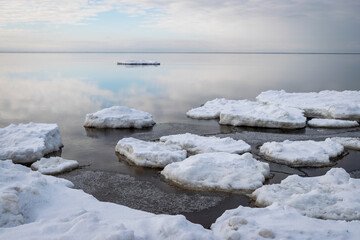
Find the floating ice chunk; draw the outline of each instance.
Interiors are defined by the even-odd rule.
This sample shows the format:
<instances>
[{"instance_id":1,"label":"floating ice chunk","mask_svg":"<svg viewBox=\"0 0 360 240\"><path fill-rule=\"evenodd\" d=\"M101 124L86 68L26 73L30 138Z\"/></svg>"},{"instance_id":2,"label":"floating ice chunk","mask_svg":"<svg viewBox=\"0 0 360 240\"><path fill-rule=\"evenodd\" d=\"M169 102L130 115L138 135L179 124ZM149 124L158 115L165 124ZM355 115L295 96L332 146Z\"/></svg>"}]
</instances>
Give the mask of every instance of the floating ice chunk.
<instances>
[{"instance_id":1,"label":"floating ice chunk","mask_svg":"<svg viewBox=\"0 0 360 240\"><path fill-rule=\"evenodd\" d=\"M127 61L123 61L116 63L119 65L160 65L160 63L156 61L148 60L125 60Z\"/></svg>"},{"instance_id":2,"label":"floating ice chunk","mask_svg":"<svg viewBox=\"0 0 360 240\"><path fill-rule=\"evenodd\" d=\"M270 90L262 93L255 98L259 101L266 103L279 104L287 106L299 108L304 110L307 117L337 118L342 119L353 119L355 120L360 119L360 91L328 91L328 90L319 92L297 93L288 93L283 90L279 91Z\"/></svg>"},{"instance_id":3,"label":"floating ice chunk","mask_svg":"<svg viewBox=\"0 0 360 240\"><path fill-rule=\"evenodd\" d=\"M64 159L60 157L52 157L48 158L42 158L38 161L32 164L31 168L40 172L43 174L49 174L49 175L62 173L63 172L70 171L78 167L79 167L79 163L77 161Z\"/></svg>"},{"instance_id":4,"label":"floating ice chunk","mask_svg":"<svg viewBox=\"0 0 360 240\"><path fill-rule=\"evenodd\" d=\"M182 216L158 215L128 208L124 206L111 203L101 202L81 190L71 189L72 183L66 180L40 174L20 165L16 165L9 161L0 161L0 239L108 239L122 239L126 240L141 239L165 239L218 239L208 230L199 225L190 223Z\"/></svg>"},{"instance_id":5,"label":"floating ice chunk","mask_svg":"<svg viewBox=\"0 0 360 240\"><path fill-rule=\"evenodd\" d=\"M360 138L344 137L332 137L331 140L341 144L342 145L346 148L356 150L360 150Z\"/></svg>"},{"instance_id":6,"label":"floating ice chunk","mask_svg":"<svg viewBox=\"0 0 360 240\"><path fill-rule=\"evenodd\" d=\"M133 138L123 138L116 144L115 150L129 159L130 161L139 166L152 167L164 167L168 164L184 160L187 155L187 151L183 150L178 146L174 145L166 145L161 142L148 142Z\"/></svg>"},{"instance_id":7,"label":"floating ice chunk","mask_svg":"<svg viewBox=\"0 0 360 240\"><path fill-rule=\"evenodd\" d=\"M356 121L345 120L329 119L324 119L314 118L308 121L308 125L312 127L334 128L344 128L355 127L359 126L359 123Z\"/></svg>"},{"instance_id":8,"label":"floating ice chunk","mask_svg":"<svg viewBox=\"0 0 360 240\"><path fill-rule=\"evenodd\" d=\"M10 159L17 163L30 163L42 157L46 154L59 150L63 145L61 139L60 133L57 124L29 123L27 124L17 124L19 125L12 124L4 128L0 128L0 159Z\"/></svg>"},{"instance_id":9,"label":"floating ice chunk","mask_svg":"<svg viewBox=\"0 0 360 240\"><path fill-rule=\"evenodd\" d=\"M265 208L252 208L240 206L232 210L228 210L220 217L216 221L211 227L215 235L222 239L309 239L340 239L357 240L360 235L360 222L356 221L348 222L344 221L326 220L317 219L304 216L294 209L290 207L285 207L274 204Z\"/></svg>"},{"instance_id":10,"label":"floating ice chunk","mask_svg":"<svg viewBox=\"0 0 360 240\"><path fill-rule=\"evenodd\" d=\"M256 204L260 206L267 206L277 202L281 205L287 205L295 208L306 216L325 219L344 220L360 220L360 179L350 178L349 174L342 168L333 168L327 172L324 176L316 177L301 177L294 175L288 177L277 184L263 186L252 193L252 197L256 198Z\"/></svg>"},{"instance_id":11,"label":"floating ice chunk","mask_svg":"<svg viewBox=\"0 0 360 240\"><path fill-rule=\"evenodd\" d=\"M305 141L292 141L286 140L282 142L267 142L263 144L260 148L260 153L266 156L269 160L297 167L302 166L326 166L331 165L330 158L335 157L339 155L344 151L344 147L340 144L331 140L332 139L327 139L324 141L315 141L311 140Z\"/></svg>"},{"instance_id":12,"label":"floating ice chunk","mask_svg":"<svg viewBox=\"0 0 360 240\"><path fill-rule=\"evenodd\" d=\"M251 146L242 140L235 140L229 137L223 138L216 137L214 136L208 137L196 135L194 134L187 133L183 134L165 136L161 137L160 140L166 144L174 144L178 145L182 148L194 154L210 152L219 152L238 153L242 153L247 152L251 150Z\"/></svg>"},{"instance_id":13,"label":"floating ice chunk","mask_svg":"<svg viewBox=\"0 0 360 240\"><path fill-rule=\"evenodd\" d=\"M230 192L252 190L260 187L269 175L269 164L255 160L250 153L245 153L242 155L233 154L221 152L217 152L213 153L205 153L191 156L183 161L174 163L167 165L161 173L167 179L183 187L198 190L216 190Z\"/></svg>"},{"instance_id":14,"label":"floating ice chunk","mask_svg":"<svg viewBox=\"0 0 360 240\"><path fill-rule=\"evenodd\" d=\"M229 106L229 105L236 104L237 100L228 100L224 98L216 98L216 99L209 101L206 102L203 106L189 110L186 114L188 117L198 119L212 119L219 118L220 116L220 112Z\"/></svg>"},{"instance_id":15,"label":"floating ice chunk","mask_svg":"<svg viewBox=\"0 0 360 240\"><path fill-rule=\"evenodd\" d=\"M136 128L149 127L154 125L155 123L152 118L152 115L146 112L123 106L115 106L103 109L97 112L88 114L87 113L84 125L85 127L108 128Z\"/></svg>"}]
</instances>

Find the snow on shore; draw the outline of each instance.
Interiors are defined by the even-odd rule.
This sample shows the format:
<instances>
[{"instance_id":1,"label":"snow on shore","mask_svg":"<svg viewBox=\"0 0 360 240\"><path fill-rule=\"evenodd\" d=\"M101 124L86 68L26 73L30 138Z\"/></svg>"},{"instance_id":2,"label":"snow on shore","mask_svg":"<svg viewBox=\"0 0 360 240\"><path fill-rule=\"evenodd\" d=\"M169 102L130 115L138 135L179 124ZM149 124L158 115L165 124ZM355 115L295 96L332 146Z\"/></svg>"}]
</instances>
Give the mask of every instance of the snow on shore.
<instances>
[{"instance_id":1,"label":"snow on shore","mask_svg":"<svg viewBox=\"0 0 360 240\"><path fill-rule=\"evenodd\" d=\"M60 157L51 157L49 158L42 158L38 161L33 163L31 166L31 168L40 172L43 174L47 174L51 175L53 174L57 174L75 169L75 168L79 167L79 163L77 161L64 159Z\"/></svg>"},{"instance_id":2,"label":"snow on shore","mask_svg":"<svg viewBox=\"0 0 360 240\"><path fill-rule=\"evenodd\" d=\"M168 145L173 145L175 144L180 146L180 147L193 154L203 153L210 152L219 152L238 153L242 153L247 152L251 150L251 146L242 140L235 140L229 137L223 138L212 136L209 137L201 136L194 134L187 133L183 134L180 134L160 137L160 141L161 141Z\"/></svg>"},{"instance_id":3,"label":"snow on shore","mask_svg":"<svg viewBox=\"0 0 360 240\"><path fill-rule=\"evenodd\" d=\"M97 112L88 114L87 113L84 125L85 127L106 128L140 128L153 126L155 123L153 120L152 115L146 112L139 110L122 106L115 106L103 109Z\"/></svg>"},{"instance_id":4,"label":"snow on shore","mask_svg":"<svg viewBox=\"0 0 360 240\"><path fill-rule=\"evenodd\" d=\"M4 128L0 128L0 159L4 160L6 159L10 159L17 163L29 163L33 162L47 154L59 150L63 146L58 126L57 124L30 123L26 124L12 124Z\"/></svg>"},{"instance_id":5,"label":"snow on shore","mask_svg":"<svg viewBox=\"0 0 360 240\"><path fill-rule=\"evenodd\" d=\"M331 140L336 142L342 145L346 148L356 150L360 150L360 138L344 137L332 137Z\"/></svg>"},{"instance_id":6,"label":"snow on shore","mask_svg":"<svg viewBox=\"0 0 360 240\"><path fill-rule=\"evenodd\" d=\"M360 124L356 121L345 120L329 119L324 119L314 118L308 121L308 125L311 127L315 127L332 128L343 128L358 127L359 125Z\"/></svg>"},{"instance_id":7,"label":"snow on shore","mask_svg":"<svg viewBox=\"0 0 360 240\"><path fill-rule=\"evenodd\" d=\"M269 177L270 170L268 164L258 161L252 157L252 154L248 153L241 155L219 152L212 153L204 153L191 156L183 161L174 163L167 165L161 173L167 179L182 187L198 190L215 190L228 192L252 190L261 187L266 177Z\"/></svg>"},{"instance_id":8,"label":"snow on shore","mask_svg":"<svg viewBox=\"0 0 360 240\"><path fill-rule=\"evenodd\" d=\"M343 168L333 168L327 172L324 176L314 177L300 177L297 175L292 175L281 181L281 184L266 185L256 190L252 193L252 197L256 199L256 205L261 206L268 206L274 203L277 203L282 206L290 206L296 209L304 215L315 218L339 220L360 220L360 179L349 178L351 177Z\"/></svg>"},{"instance_id":9,"label":"snow on shore","mask_svg":"<svg viewBox=\"0 0 360 240\"><path fill-rule=\"evenodd\" d=\"M263 144L260 148L260 153L267 157L271 161L282 163L289 165L298 167L301 166L324 166L331 165L330 158L335 157L339 155L344 151L344 147L340 144L328 138L324 141L315 141L311 140L305 141L292 141L286 140L282 142L267 142Z\"/></svg>"}]
</instances>

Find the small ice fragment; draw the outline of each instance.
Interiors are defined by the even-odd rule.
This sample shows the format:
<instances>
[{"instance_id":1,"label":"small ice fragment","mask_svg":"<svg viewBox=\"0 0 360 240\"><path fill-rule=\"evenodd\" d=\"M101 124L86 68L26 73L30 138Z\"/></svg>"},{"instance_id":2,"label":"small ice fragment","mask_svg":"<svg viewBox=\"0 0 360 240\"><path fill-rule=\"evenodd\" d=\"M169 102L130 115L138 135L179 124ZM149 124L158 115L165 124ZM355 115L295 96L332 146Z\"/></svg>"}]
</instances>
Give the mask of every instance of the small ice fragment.
<instances>
[{"instance_id":1,"label":"small ice fragment","mask_svg":"<svg viewBox=\"0 0 360 240\"><path fill-rule=\"evenodd\" d=\"M330 119L326 119L314 118L308 121L308 125L311 127L333 128L343 128L358 127L359 125L360 124L356 121L344 120Z\"/></svg>"},{"instance_id":2,"label":"small ice fragment","mask_svg":"<svg viewBox=\"0 0 360 240\"><path fill-rule=\"evenodd\" d=\"M43 174L53 175L54 174L58 174L63 172L70 171L78 167L79 167L79 163L77 161L64 159L60 157L52 157L48 158L42 158L38 161L32 164L31 168L40 172Z\"/></svg>"}]
</instances>

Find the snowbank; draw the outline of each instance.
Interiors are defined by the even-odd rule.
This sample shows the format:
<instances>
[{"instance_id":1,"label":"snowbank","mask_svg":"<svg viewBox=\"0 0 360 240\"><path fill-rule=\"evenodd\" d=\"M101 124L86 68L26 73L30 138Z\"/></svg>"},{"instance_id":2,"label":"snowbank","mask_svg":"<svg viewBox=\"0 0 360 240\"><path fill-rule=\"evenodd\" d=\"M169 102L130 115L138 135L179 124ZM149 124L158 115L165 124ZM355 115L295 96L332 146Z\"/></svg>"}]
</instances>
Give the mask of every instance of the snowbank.
<instances>
[{"instance_id":1,"label":"snowbank","mask_svg":"<svg viewBox=\"0 0 360 240\"><path fill-rule=\"evenodd\" d=\"M186 151L181 149L179 146L171 145L166 145L161 142L148 142L133 138L123 138L116 144L115 150L129 159L130 161L139 166L152 167L164 167L169 163L181 161L185 159L187 155Z\"/></svg>"},{"instance_id":2,"label":"snowbank","mask_svg":"<svg viewBox=\"0 0 360 240\"><path fill-rule=\"evenodd\" d=\"M60 157L52 157L48 158L42 158L38 161L32 164L31 168L40 172L43 174L47 174L51 175L53 174L57 174L75 169L75 168L79 167L79 163L77 161L64 159Z\"/></svg>"},{"instance_id":3,"label":"snowbank","mask_svg":"<svg viewBox=\"0 0 360 240\"><path fill-rule=\"evenodd\" d=\"M304 216L291 207L285 207L274 204L265 208L252 208L239 206L238 209L228 210L220 217L216 221L211 227L215 235L223 239L338 239L357 240L360 235L360 222L356 221L348 222L344 221L326 220L316 219Z\"/></svg>"},{"instance_id":4,"label":"snowbank","mask_svg":"<svg viewBox=\"0 0 360 240\"><path fill-rule=\"evenodd\" d=\"M359 126L359 123L356 121L344 120L328 119L324 119L314 118L308 121L308 125L311 127L315 127L334 128L344 128L355 127Z\"/></svg>"},{"instance_id":5,"label":"snowbank","mask_svg":"<svg viewBox=\"0 0 360 240\"><path fill-rule=\"evenodd\" d=\"M356 150L360 150L360 138L344 137L332 137L331 140L336 142L342 145L346 148Z\"/></svg>"},{"instance_id":6,"label":"snowbank","mask_svg":"<svg viewBox=\"0 0 360 240\"><path fill-rule=\"evenodd\" d=\"M155 123L152 118L152 115L146 112L123 106L115 106L103 109L97 112L88 114L87 113L84 125L85 127L106 128L136 128L149 127L154 125Z\"/></svg>"},{"instance_id":7,"label":"snowbank","mask_svg":"<svg viewBox=\"0 0 360 240\"><path fill-rule=\"evenodd\" d=\"M160 140L161 141L168 145L174 145L174 144L178 145L185 150L194 154L210 152L219 152L238 153L242 153L247 152L251 150L251 146L242 140L235 140L229 137L223 138L216 137L214 136L208 137L196 135L194 134L187 133L183 134L165 136L161 137Z\"/></svg>"},{"instance_id":8,"label":"snowbank","mask_svg":"<svg viewBox=\"0 0 360 240\"><path fill-rule=\"evenodd\" d=\"M268 159L277 162L297 167L302 166L324 166L331 165L330 158L335 157L339 155L344 151L344 147L340 144L330 139L326 139L325 141L319 141L319 142L311 140L305 141L292 141L286 140L282 142L267 142L263 144L260 148L260 153L264 155Z\"/></svg>"},{"instance_id":9,"label":"snowbank","mask_svg":"<svg viewBox=\"0 0 360 240\"><path fill-rule=\"evenodd\" d=\"M125 60L127 61L123 61L116 63L119 65L160 65L160 63L156 61L148 60Z\"/></svg>"},{"instance_id":10,"label":"snowbank","mask_svg":"<svg viewBox=\"0 0 360 240\"><path fill-rule=\"evenodd\" d=\"M288 93L283 90L279 91L270 90L262 93L255 98L259 101L266 103L279 104L287 106L299 108L305 111L306 116L311 117L333 118L346 119L353 119L355 120L360 119L360 91L328 91L328 90L319 92L297 93Z\"/></svg>"},{"instance_id":11,"label":"snowbank","mask_svg":"<svg viewBox=\"0 0 360 240\"><path fill-rule=\"evenodd\" d=\"M342 220L360 220L360 179L350 178L349 174L344 169L338 168L333 168L327 172L324 176L316 177L300 177L296 175L292 175L281 181L281 184L266 185L254 191L252 195L256 200L256 205L262 206L266 206L277 203L283 206L291 206L306 216L325 219Z\"/></svg>"},{"instance_id":12,"label":"snowbank","mask_svg":"<svg viewBox=\"0 0 360 240\"><path fill-rule=\"evenodd\" d=\"M12 159L16 163L30 163L42 157L46 154L59 150L63 145L61 139L60 133L57 124L29 123L27 124L17 124L19 125L12 124L4 128L0 128L0 159L4 160L7 159Z\"/></svg>"},{"instance_id":13,"label":"snowbank","mask_svg":"<svg viewBox=\"0 0 360 240\"><path fill-rule=\"evenodd\" d=\"M167 165L161 173L167 179L183 187L198 190L216 190L230 192L237 191L252 190L262 186L265 178L269 176L269 164L255 160L250 153L245 153L242 155L233 154L221 152L217 152L213 153L205 153L191 156L183 161L174 163Z\"/></svg>"},{"instance_id":14,"label":"snowbank","mask_svg":"<svg viewBox=\"0 0 360 240\"><path fill-rule=\"evenodd\" d=\"M216 239L209 230L205 230L202 226L190 223L182 216L157 215L128 208L124 206L99 201L80 190L71 189L72 183L66 180L40 174L20 165L16 165L9 161L0 161L0 239L18 239L122 239L126 240L141 239Z\"/></svg>"}]
</instances>

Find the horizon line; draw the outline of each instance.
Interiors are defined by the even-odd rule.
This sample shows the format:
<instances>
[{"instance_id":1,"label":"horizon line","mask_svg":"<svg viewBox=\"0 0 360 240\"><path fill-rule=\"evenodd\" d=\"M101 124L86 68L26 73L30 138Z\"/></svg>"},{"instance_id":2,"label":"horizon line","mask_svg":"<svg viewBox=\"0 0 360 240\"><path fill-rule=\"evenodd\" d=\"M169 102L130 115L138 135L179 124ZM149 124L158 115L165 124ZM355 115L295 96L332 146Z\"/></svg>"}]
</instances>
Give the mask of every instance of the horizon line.
<instances>
[{"instance_id":1,"label":"horizon line","mask_svg":"<svg viewBox=\"0 0 360 240\"><path fill-rule=\"evenodd\" d=\"M0 53L123 53L146 54L200 54L360 54L360 52L305 52L287 51L281 52L283 51L142 51L87 51L1 51L0 49Z\"/></svg>"}]
</instances>

